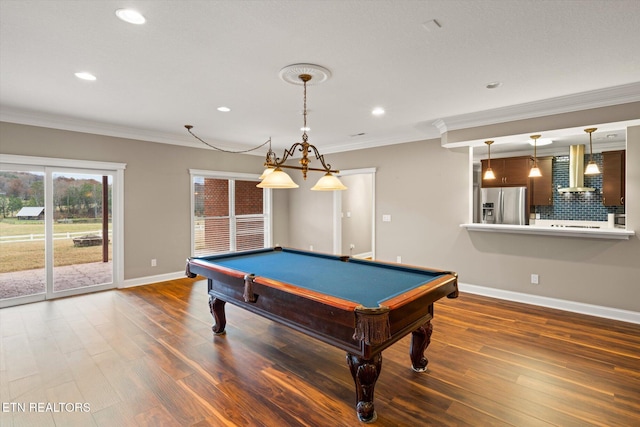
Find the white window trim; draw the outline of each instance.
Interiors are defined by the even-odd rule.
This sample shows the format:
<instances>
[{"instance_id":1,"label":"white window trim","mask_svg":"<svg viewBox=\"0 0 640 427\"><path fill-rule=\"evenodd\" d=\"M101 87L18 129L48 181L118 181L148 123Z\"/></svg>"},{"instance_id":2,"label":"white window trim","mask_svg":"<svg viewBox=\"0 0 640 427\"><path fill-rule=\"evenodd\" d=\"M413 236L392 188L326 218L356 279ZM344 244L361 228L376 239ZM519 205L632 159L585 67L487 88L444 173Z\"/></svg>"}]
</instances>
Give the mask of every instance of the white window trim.
<instances>
[{"instance_id":1,"label":"white window trim","mask_svg":"<svg viewBox=\"0 0 640 427\"><path fill-rule=\"evenodd\" d=\"M216 171L195 169L189 169L190 179L190 256L194 256L195 252L195 235L194 231L195 225L195 216L194 212L195 200L195 192L194 177L214 178L231 180L260 181L259 175L255 174L235 172ZM265 189L263 200L263 208L266 216L265 247L269 247L273 245L272 240L272 229L273 225L272 212L272 189ZM231 199L235 197L235 193L230 191L230 203L234 202ZM230 238L235 240L235 229Z\"/></svg>"}]
</instances>

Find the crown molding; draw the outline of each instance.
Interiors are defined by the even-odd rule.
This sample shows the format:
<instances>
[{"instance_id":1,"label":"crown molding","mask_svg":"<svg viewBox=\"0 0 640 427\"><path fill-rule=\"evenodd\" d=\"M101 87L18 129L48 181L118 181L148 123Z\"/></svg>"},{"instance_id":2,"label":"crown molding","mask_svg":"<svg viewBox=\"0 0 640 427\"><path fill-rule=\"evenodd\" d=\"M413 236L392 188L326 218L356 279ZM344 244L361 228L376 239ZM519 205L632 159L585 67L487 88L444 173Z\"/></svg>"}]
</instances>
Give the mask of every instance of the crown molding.
<instances>
[{"instance_id":1,"label":"crown molding","mask_svg":"<svg viewBox=\"0 0 640 427\"><path fill-rule=\"evenodd\" d=\"M341 143L338 145L323 145L322 150L323 154L329 154L381 147L427 140L432 139L440 139L440 135L435 130L432 132L423 132L418 135L414 133L410 135L406 133L401 135L387 138L367 139L362 139L356 142L348 143Z\"/></svg>"},{"instance_id":2,"label":"crown molding","mask_svg":"<svg viewBox=\"0 0 640 427\"><path fill-rule=\"evenodd\" d=\"M4 122L63 130L106 136L189 147L196 148L205 148L202 143L197 142L189 135L179 135L125 126L120 126L106 123L74 118L67 116L58 115L13 108L3 107L0 111L0 121ZM226 150L232 150L236 147L219 143L219 147Z\"/></svg>"},{"instance_id":3,"label":"crown molding","mask_svg":"<svg viewBox=\"0 0 640 427\"><path fill-rule=\"evenodd\" d=\"M121 138L160 143L205 149L211 149L196 141L190 136L180 136L149 130L115 125L70 117L27 110L4 107L0 110L0 121L4 122L78 132ZM439 134L435 131L409 135L406 134L389 138L373 139L360 139L356 142L327 145L323 150L323 154L337 153L349 151L404 143L421 140L440 138ZM225 150L237 150L238 146L226 145L222 143L215 144ZM264 156L263 152L247 152L248 155Z\"/></svg>"},{"instance_id":4,"label":"crown molding","mask_svg":"<svg viewBox=\"0 0 640 427\"><path fill-rule=\"evenodd\" d=\"M636 102L640 101L640 81L628 84L537 101L522 104L437 119L432 124L439 130L441 135L449 131L508 122L565 113Z\"/></svg>"},{"instance_id":5,"label":"crown molding","mask_svg":"<svg viewBox=\"0 0 640 427\"><path fill-rule=\"evenodd\" d=\"M440 133L441 135L447 132L447 125L444 119L438 119L431 124L436 127ZM451 117L455 117L457 116L453 116Z\"/></svg>"},{"instance_id":6,"label":"crown molding","mask_svg":"<svg viewBox=\"0 0 640 427\"><path fill-rule=\"evenodd\" d=\"M422 126L420 131L415 130L386 138L358 138L358 141L328 145L322 150L326 154L344 152L439 138L446 132L455 130L532 118L640 101L640 81L629 84L522 104L443 118L433 121L430 126ZM0 121L19 124L28 125L129 139L177 145L195 148L206 148L186 135L171 134L151 130L122 126L23 109L4 107L0 111ZM218 142L220 148L232 151L238 147ZM261 155L256 153L247 153Z\"/></svg>"}]
</instances>

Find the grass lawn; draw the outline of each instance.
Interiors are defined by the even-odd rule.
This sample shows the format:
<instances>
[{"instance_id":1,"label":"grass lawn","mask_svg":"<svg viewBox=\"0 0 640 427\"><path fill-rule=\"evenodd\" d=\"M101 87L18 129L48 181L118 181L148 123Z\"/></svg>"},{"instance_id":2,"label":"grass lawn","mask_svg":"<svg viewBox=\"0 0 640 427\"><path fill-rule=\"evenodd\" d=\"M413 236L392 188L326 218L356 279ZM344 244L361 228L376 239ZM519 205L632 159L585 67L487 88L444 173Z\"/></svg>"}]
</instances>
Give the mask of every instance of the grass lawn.
<instances>
[{"instance_id":1,"label":"grass lawn","mask_svg":"<svg viewBox=\"0 0 640 427\"><path fill-rule=\"evenodd\" d=\"M44 252L45 244L44 239L24 242L8 242L0 243L0 273L27 270L31 269L44 268L45 257ZM71 239L54 240L54 265L59 266L97 262L102 262L102 246L75 247ZM22 222L12 221L0 221L0 236L44 235L44 225L42 221L26 221ZM101 229L101 223L81 223L61 224L55 223L54 228L54 234L63 233L76 233L83 232L90 233ZM112 247L109 243L109 259L112 259Z\"/></svg>"}]
</instances>

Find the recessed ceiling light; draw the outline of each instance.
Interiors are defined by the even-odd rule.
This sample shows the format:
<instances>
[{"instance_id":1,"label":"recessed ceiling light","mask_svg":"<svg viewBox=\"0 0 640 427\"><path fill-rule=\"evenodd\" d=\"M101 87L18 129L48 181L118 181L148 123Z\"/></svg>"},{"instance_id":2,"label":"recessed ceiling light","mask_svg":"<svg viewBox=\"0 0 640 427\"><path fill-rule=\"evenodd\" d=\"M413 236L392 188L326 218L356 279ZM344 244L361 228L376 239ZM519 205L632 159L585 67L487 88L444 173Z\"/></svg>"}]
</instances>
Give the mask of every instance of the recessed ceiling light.
<instances>
[{"instance_id":1,"label":"recessed ceiling light","mask_svg":"<svg viewBox=\"0 0 640 427\"><path fill-rule=\"evenodd\" d=\"M385 110L384 109L380 107L377 107L373 109L371 113L372 114L376 116L384 115L385 114Z\"/></svg>"},{"instance_id":2,"label":"recessed ceiling light","mask_svg":"<svg viewBox=\"0 0 640 427\"><path fill-rule=\"evenodd\" d=\"M502 82L496 81L495 81L487 84L486 87L488 89L494 89L499 87L502 86Z\"/></svg>"},{"instance_id":3,"label":"recessed ceiling light","mask_svg":"<svg viewBox=\"0 0 640 427\"><path fill-rule=\"evenodd\" d=\"M224 106L221 106L217 108L218 111L223 112L229 112L232 110L228 107Z\"/></svg>"},{"instance_id":4,"label":"recessed ceiling light","mask_svg":"<svg viewBox=\"0 0 640 427\"><path fill-rule=\"evenodd\" d=\"M145 17L137 11L130 9L118 9L115 13L118 18L128 23L140 25L145 23L146 21Z\"/></svg>"},{"instance_id":5,"label":"recessed ceiling light","mask_svg":"<svg viewBox=\"0 0 640 427\"><path fill-rule=\"evenodd\" d=\"M75 76L80 79L90 81L95 81L97 77L92 74L87 72L78 72L74 74L76 75Z\"/></svg>"}]
</instances>

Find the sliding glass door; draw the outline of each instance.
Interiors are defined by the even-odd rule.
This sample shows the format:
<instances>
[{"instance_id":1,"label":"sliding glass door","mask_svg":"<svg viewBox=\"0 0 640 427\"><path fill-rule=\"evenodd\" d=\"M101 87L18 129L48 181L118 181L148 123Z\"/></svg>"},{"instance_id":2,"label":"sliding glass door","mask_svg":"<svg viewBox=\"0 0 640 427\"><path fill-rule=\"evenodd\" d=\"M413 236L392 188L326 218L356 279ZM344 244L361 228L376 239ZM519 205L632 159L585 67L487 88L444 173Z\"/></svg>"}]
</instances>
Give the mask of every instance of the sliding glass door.
<instances>
[{"instance_id":1,"label":"sliding glass door","mask_svg":"<svg viewBox=\"0 0 640 427\"><path fill-rule=\"evenodd\" d=\"M122 169L106 169L71 167L64 164L81 164L76 161L62 161L58 159L39 159L44 166L38 164L38 159L34 160L32 165L9 163L4 160L8 157L28 164L30 158L19 156L3 156L0 166L0 307L114 288L122 279L121 228L122 214L121 201ZM112 164L92 162L81 162L85 164L107 166Z\"/></svg>"}]
</instances>

